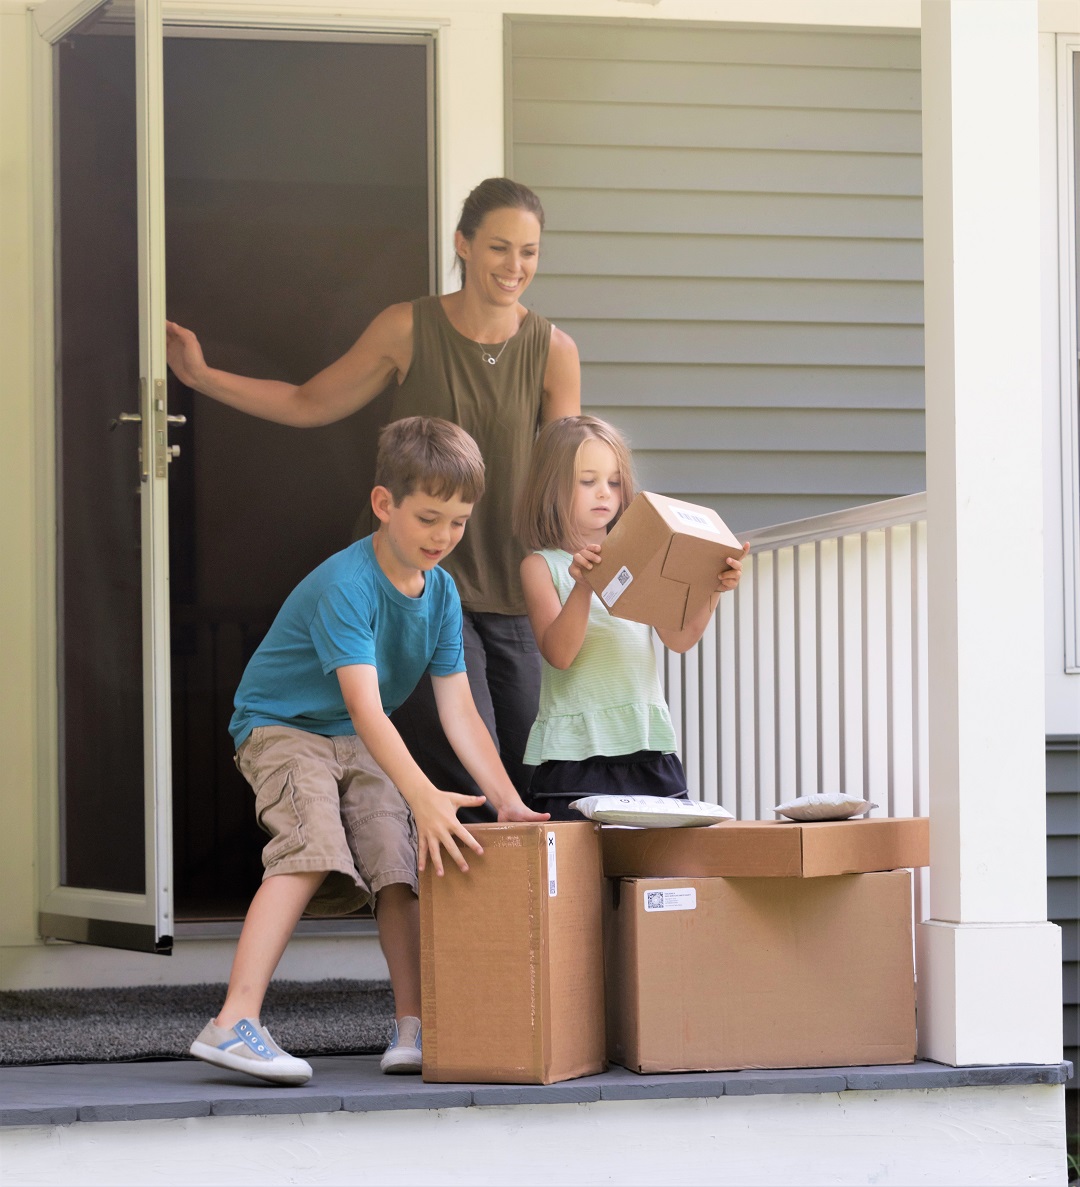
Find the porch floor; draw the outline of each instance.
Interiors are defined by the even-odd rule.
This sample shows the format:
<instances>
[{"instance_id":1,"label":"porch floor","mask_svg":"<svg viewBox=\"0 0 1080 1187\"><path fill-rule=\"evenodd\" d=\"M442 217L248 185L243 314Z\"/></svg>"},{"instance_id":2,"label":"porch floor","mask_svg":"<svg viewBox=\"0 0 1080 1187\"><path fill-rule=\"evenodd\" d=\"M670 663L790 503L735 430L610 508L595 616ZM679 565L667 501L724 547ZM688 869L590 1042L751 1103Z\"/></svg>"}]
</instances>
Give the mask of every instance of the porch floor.
<instances>
[{"instance_id":1,"label":"porch floor","mask_svg":"<svg viewBox=\"0 0 1080 1187\"><path fill-rule=\"evenodd\" d=\"M756 1095L1043 1084L1065 1084L1071 1073L1071 1064L982 1066L955 1068L923 1060L907 1065L640 1075L616 1066L603 1074L548 1085L428 1084L418 1078L390 1078L379 1073L378 1056L315 1056L313 1082L301 1088L275 1087L192 1060L0 1067L0 1126L64 1126L77 1122L157 1120L215 1116L239 1116L461 1108L489 1105L516 1105Z\"/></svg>"}]
</instances>

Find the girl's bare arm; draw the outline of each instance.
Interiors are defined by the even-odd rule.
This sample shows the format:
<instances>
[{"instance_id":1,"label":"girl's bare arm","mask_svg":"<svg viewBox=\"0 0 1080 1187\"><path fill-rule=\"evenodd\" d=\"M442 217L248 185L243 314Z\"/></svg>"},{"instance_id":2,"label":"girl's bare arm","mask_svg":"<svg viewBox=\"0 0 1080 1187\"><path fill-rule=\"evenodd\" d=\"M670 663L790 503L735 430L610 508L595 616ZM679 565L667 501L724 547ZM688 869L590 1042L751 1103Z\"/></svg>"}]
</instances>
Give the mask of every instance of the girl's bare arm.
<instances>
[{"instance_id":1,"label":"girl's bare arm","mask_svg":"<svg viewBox=\"0 0 1080 1187\"><path fill-rule=\"evenodd\" d=\"M701 638L718 605L720 596L723 592L733 590L738 585L742 572L742 559L749 553L750 547L749 543L745 543L742 558L730 558L729 567L718 574L717 589L711 596L709 601L701 606L695 616L686 623L680 631L657 628L657 634L666 647L677 653L683 653L695 645Z\"/></svg>"},{"instance_id":2,"label":"girl's bare arm","mask_svg":"<svg viewBox=\"0 0 1080 1187\"><path fill-rule=\"evenodd\" d=\"M559 669L567 669L579 653L587 629L592 590L578 578L565 604L561 603L546 563L541 556L532 553L522 561L520 572L527 612L541 654L548 663ZM575 567L583 562L590 567L599 560L599 546L588 546L574 557Z\"/></svg>"}]
</instances>

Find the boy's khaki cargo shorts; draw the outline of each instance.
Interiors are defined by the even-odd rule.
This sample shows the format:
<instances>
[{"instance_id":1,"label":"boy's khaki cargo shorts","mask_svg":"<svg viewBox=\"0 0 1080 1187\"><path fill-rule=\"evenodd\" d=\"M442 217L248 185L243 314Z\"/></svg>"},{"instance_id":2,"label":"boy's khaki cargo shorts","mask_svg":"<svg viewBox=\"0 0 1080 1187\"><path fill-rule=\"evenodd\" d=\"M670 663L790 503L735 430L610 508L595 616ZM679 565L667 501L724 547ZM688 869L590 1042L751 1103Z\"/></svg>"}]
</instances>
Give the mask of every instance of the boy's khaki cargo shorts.
<instances>
[{"instance_id":1,"label":"boy's khaki cargo shorts","mask_svg":"<svg viewBox=\"0 0 1080 1187\"><path fill-rule=\"evenodd\" d=\"M348 914L367 904L386 884L405 883L417 892L417 832L406 802L355 734L328 737L285 726L255 727L236 753L236 764L255 792L257 821L270 838L263 850L264 877L293 872L327 871L327 877L306 910L312 915Z\"/></svg>"}]
</instances>

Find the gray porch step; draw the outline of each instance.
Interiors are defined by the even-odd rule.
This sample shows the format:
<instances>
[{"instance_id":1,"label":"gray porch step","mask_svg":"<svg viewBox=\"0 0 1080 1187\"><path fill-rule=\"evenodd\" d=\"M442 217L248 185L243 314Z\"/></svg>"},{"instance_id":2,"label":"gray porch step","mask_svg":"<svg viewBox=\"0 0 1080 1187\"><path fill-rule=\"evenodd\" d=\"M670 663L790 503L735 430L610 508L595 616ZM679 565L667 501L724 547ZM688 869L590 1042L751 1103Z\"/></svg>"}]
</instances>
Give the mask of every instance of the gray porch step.
<instances>
[{"instance_id":1,"label":"gray porch step","mask_svg":"<svg viewBox=\"0 0 1080 1187\"><path fill-rule=\"evenodd\" d=\"M192 1117L351 1112L472 1107L476 1106L759 1095L770 1093L827 1093L866 1090L945 1088L1026 1084L1064 1084L1071 1074L1071 1064L986 1066L955 1068L921 1060L909 1065L648 1075L639 1075L616 1066L600 1075L548 1085L427 1084L418 1079L389 1078L379 1072L377 1056L325 1056L310 1059L316 1073L309 1085L299 1088L273 1087L193 1060L156 1062L0 1067L0 1126L57 1126L79 1122L154 1120Z\"/></svg>"}]
</instances>

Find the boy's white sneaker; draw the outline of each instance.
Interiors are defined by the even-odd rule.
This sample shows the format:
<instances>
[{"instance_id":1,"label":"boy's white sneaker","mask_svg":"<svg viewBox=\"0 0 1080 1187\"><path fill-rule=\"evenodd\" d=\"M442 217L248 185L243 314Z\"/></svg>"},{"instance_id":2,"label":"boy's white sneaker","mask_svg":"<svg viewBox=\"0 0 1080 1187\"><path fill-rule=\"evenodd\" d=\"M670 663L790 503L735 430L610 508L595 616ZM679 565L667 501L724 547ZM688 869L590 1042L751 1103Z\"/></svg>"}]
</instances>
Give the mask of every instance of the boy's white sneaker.
<instances>
[{"instance_id":1,"label":"boy's white sneaker","mask_svg":"<svg viewBox=\"0 0 1080 1187\"><path fill-rule=\"evenodd\" d=\"M413 1074L420 1073L422 1069L421 1020L412 1016L406 1016L399 1020L395 1020L391 1039L381 1059L380 1066L382 1072L388 1074Z\"/></svg>"},{"instance_id":2,"label":"boy's white sneaker","mask_svg":"<svg viewBox=\"0 0 1080 1187\"><path fill-rule=\"evenodd\" d=\"M210 1021L189 1048L190 1054L209 1063L231 1070L240 1071L273 1083L296 1086L306 1083L314 1073L309 1063L282 1050L257 1020L243 1019L231 1028L221 1028Z\"/></svg>"}]
</instances>

